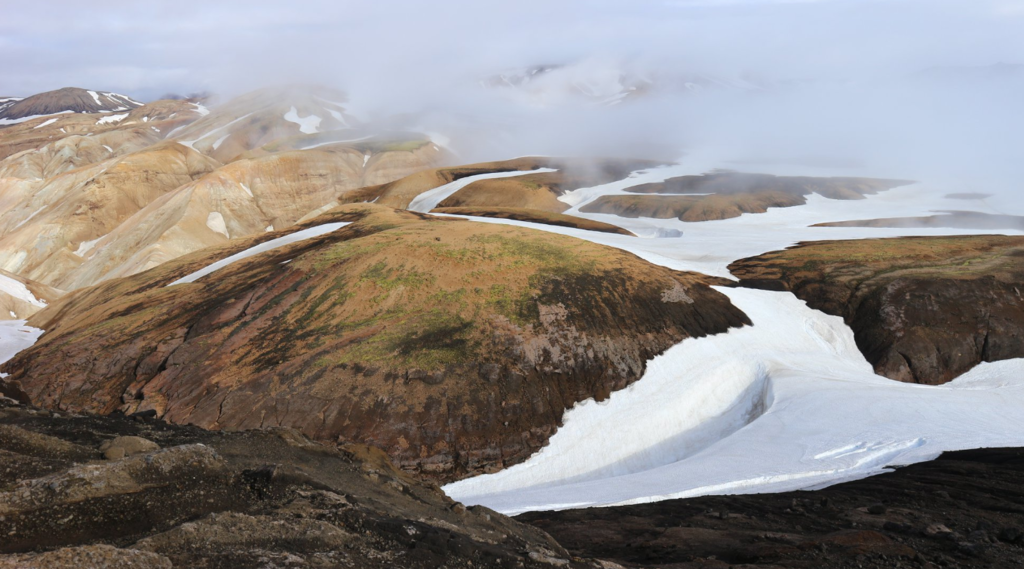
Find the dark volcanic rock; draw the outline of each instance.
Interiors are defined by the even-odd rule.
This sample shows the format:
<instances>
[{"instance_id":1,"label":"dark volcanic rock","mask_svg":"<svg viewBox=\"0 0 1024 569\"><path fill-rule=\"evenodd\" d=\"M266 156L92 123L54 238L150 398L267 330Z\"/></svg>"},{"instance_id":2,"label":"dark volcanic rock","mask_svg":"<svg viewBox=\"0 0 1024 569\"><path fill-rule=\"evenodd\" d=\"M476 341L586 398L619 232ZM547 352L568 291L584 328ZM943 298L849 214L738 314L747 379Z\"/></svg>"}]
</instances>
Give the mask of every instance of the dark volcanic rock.
<instances>
[{"instance_id":1,"label":"dark volcanic rock","mask_svg":"<svg viewBox=\"0 0 1024 569\"><path fill-rule=\"evenodd\" d=\"M853 330L858 347L879 374L901 381L941 385L982 362L1024 357L1024 237L991 236L964 236L960 237L927 237L813 242L735 262L728 267L740 280L740 285L771 290L789 290L813 308L842 317Z\"/></svg>"},{"instance_id":2,"label":"dark volcanic rock","mask_svg":"<svg viewBox=\"0 0 1024 569\"><path fill-rule=\"evenodd\" d=\"M395 469L381 452L361 446L330 447L314 443L291 429L273 429L226 433L125 417L84 415L62 416L0 399L0 568L45 568L296 567L425 568L444 567L594 567L591 562L570 561L567 552L543 532L482 508L465 508L449 499L435 486L412 479ZM147 439L162 448L113 461L102 460L99 447L127 436Z\"/></svg>"},{"instance_id":3,"label":"dark volcanic rock","mask_svg":"<svg viewBox=\"0 0 1024 569\"><path fill-rule=\"evenodd\" d=\"M288 426L321 441L356 441L381 447L401 466L437 480L452 480L472 473L496 470L523 460L543 446L560 423L565 409L592 396L600 400L643 376L646 361L685 338L718 333L747 322L747 317L707 284L719 282L700 275L667 270L615 249L538 231L401 212L378 206L346 206L313 222L352 221L346 228L236 263L194 283L165 286L177 278L275 234L192 254L147 272L71 293L29 322L47 331L38 343L2 367L11 376L0 381L0 391L46 407L103 413L153 411L170 422L229 429Z\"/></svg>"},{"instance_id":4,"label":"dark volcanic rock","mask_svg":"<svg viewBox=\"0 0 1024 569\"><path fill-rule=\"evenodd\" d=\"M773 494L704 497L631 506L530 513L516 517L548 532L574 555L607 559L629 567L713 568L728 567L856 568L1019 567L1024 555L1024 493L1020 484L1024 476L1024 449L986 449L945 454L935 461L900 468L894 472L819 490Z\"/></svg>"}]
</instances>

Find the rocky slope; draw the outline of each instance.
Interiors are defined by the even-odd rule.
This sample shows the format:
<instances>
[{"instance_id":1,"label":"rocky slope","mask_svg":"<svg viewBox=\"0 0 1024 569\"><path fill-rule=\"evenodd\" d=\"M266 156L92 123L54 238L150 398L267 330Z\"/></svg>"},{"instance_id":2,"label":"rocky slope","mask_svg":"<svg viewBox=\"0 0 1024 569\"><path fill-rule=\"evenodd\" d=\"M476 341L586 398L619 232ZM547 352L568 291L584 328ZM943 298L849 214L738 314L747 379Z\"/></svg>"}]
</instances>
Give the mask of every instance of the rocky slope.
<instances>
[{"instance_id":1,"label":"rocky slope","mask_svg":"<svg viewBox=\"0 0 1024 569\"><path fill-rule=\"evenodd\" d=\"M108 92L100 92L71 87L51 91L42 93L19 99L10 99L0 105L0 125L21 121L31 117L64 113L92 113L130 110L144 105L124 95Z\"/></svg>"},{"instance_id":2,"label":"rocky slope","mask_svg":"<svg viewBox=\"0 0 1024 569\"><path fill-rule=\"evenodd\" d=\"M460 567L601 567L597 562L570 561L568 554L545 533L481 507L466 508L450 500L435 486L411 479L393 467L379 451L358 445L326 446L314 443L292 429L271 429L225 433L169 425L146 417L64 415L15 404L10 399L0 399L0 558L0 568L53 568L74 566L83 569L118 567L165 569L176 567L309 567L411 568Z\"/></svg>"},{"instance_id":3,"label":"rocky slope","mask_svg":"<svg viewBox=\"0 0 1024 569\"><path fill-rule=\"evenodd\" d=\"M844 318L853 330L858 347L879 374L901 381L931 384L945 383L981 362L1024 357L1024 238L1003 236L957 236L813 242L735 262L728 267L740 280L740 285L773 290L789 290L815 308Z\"/></svg>"},{"instance_id":4,"label":"rocky slope","mask_svg":"<svg viewBox=\"0 0 1024 569\"><path fill-rule=\"evenodd\" d=\"M805 204L807 194L815 193L831 199L863 199L864 196L911 183L907 181L863 178L832 178L790 177L722 171L706 174L670 178L662 182L637 185L626 189L627 192L647 195L605 195L582 207L583 212L611 214L627 217L649 217L663 219L677 218L682 221L693 222L732 218L747 213L764 213L769 207L790 207Z\"/></svg>"},{"instance_id":5,"label":"rocky slope","mask_svg":"<svg viewBox=\"0 0 1024 569\"><path fill-rule=\"evenodd\" d=\"M944 454L935 461L917 464L888 473L819 490L755 495L713 496L620 507L529 513L517 517L551 534L575 555L602 558L630 567L652 567L684 569L757 568L918 568L1017 567L1024 553L1024 499L1019 482L1024 473L1024 449L985 449Z\"/></svg>"},{"instance_id":6,"label":"rocky slope","mask_svg":"<svg viewBox=\"0 0 1024 569\"><path fill-rule=\"evenodd\" d=\"M40 184L9 185L0 197L0 204L6 206L0 217L0 268L59 288L66 273L81 264L84 256L99 239L112 231L132 215L159 198L166 196L181 186L215 170L220 164L177 143L167 142L148 147L144 150L59 174Z\"/></svg>"},{"instance_id":7,"label":"rocky slope","mask_svg":"<svg viewBox=\"0 0 1024 569\"><path fill-rule=\"evenodd\" d=\"M687 337L721 332L748 321L726 298L708 287L709 277L663 269L622 251L533 230L428 216L366 204L342 207L305 225L348 220L351 226L234 264L192 284L165 285L214 261L278 234L235 241L164 263L151 271L69 294L29 321L48 331L36 345L5 365L0 391L51 408L105 413L153 410L168 421L224 429L287 425L321 441L352 440L380 446L404 468L443 481L518 463L542 446L556 429L566 408L592 396L600 400L641 377L648 359Z\"/></svg>"}]
</instances>

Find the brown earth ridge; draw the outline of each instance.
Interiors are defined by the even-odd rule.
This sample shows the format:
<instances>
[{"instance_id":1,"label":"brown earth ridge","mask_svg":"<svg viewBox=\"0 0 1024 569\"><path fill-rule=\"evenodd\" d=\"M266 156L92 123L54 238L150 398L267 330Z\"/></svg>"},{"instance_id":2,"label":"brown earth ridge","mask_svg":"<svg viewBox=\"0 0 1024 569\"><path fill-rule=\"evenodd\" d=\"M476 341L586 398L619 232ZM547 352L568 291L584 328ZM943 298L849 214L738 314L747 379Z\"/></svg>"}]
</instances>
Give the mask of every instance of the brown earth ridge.
<instances>
[{"instance_id":1,"label":"brown earth ridge","mask_svg":"<svg viewBox=\"0 0 1024 569\"><path fill-rule=\"evenodd\" d=\"M1024 237L1000 236L956 236L952 237L915 237L803 243L787 249L733 262L729 268L743 286L772 290L789 290L814 308L843 318L853 330L858 347L879 374L899 381L929 384L944 384L980 363L1024 356Z\"/></svg>"},{"instance_id":2,"label":"brown earth ridge","mask_svg":"<svg viewBox=\"0 0 1024 569\"><path fill-rule=\"evenodd\" d=\"M230 265L194 283L164 286L184 275L256 243L282 234L275 232L186 255L140 274L72 292L33 317L28 324L47 330L38 343L1 367L10 376L0 381L0 392L49 408L100 413L153 411L168 421L224 430L286 425L320 441L355 441L381 447L403 468L443 482L516 464L543 446L560 424L564 410L591 396L599 400L641 378L648 360L685 338L717 333L750 321L709 284L722 284L718 279L662 268L619 250L541 231L423 215L364 203L342 207L297 228L333 221L353 222L345 228Z\"/></svg>"}]
</instances>

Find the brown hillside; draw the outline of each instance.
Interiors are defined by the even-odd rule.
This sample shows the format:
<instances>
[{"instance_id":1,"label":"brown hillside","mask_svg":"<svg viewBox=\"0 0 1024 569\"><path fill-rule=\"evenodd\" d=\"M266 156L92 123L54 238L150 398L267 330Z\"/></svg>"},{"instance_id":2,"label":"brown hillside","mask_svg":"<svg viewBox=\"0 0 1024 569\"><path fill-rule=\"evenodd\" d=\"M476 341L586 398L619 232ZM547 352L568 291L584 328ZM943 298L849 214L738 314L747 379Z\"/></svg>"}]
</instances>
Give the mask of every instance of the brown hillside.
<instances>
[{"instance_id":1,"label":"brown hillside","mask_svg":"<svg viewBox=\"0 0 1024 569\"><path fill-rule=\"evenodd\" d=\"M148 272L71 293L29 321L48 331L35 346L2 367L11 376L0 382L0 390L51 408L99 412L154 410L167 421L226 429L279 425L293 427L320 441L360 441L381 447L403 467L443 481L518 463L540 448L558 426L565 409L586 398L602 399L641 377L648 359L687 337L718 333L747 322L746 316L706 285L713 279L658 267L622 251L540 231L400 212L376 205L345 206L310 223L353 221L347 228L238 262L192 284L163 286L187 273L278 233L233 242L172 260Z\"/></svg>"}]
</instances>

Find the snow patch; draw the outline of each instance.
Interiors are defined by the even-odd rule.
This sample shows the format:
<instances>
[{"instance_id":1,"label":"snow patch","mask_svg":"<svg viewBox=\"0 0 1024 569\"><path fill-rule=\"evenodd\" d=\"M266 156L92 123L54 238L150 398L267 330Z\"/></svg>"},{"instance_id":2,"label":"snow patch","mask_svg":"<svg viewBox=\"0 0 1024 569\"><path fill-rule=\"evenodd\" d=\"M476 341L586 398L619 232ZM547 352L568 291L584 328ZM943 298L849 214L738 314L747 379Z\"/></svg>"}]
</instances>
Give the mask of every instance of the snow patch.
<instances>
[{"instance_id":1,"label":"snow patch","mask_svg":"<svg viewBox=\"0 0 1024 569\"><path fill-rule=\"evenodd\" d=\"M95 102L98 106L102 106L103 105L101 101L97 92L91 90L86 92L93 98Z\"/></svg>"},{"instance_id":2,"label":"snow patch","mask_svg":"<svg viewBox=\"0 0 1024 569\"><path fill-rule=\"evenodd\" d=\"M220 269L243 259L293 243L326 234L337 230L349 224L349 222L335 222L316 226L297 231L288 235L273 239L232 255L177 280L166 286L193 282Z\"/></svg>"},{"instance_id":3,"label":"snow patch","mask_svg":"<svg viewBox=\"0 0 1024 569\"><path fill-rule=\"evenodd\" d=\"M212 148L214 150L218 149L221 144L232 134L230 133L224 135L219 138L213 143Z\"/></svg>"},{"instance_id":4,"label":"snow patch","mask_svg":"<svg viewBox=\"0 0 1024 569\"><path fill-rule=\"evenodd\" d=\"M318 127L321 121L320 117L312 114L305 117L299 117L297 110L293 105L288 112L283 115L283 117L286 121L298 124L300 132L307 134L313 134L319 132Z\"/></svg>"},{"instance_id":5,"label":"snow patch","mask_svg":"<svg viewBox=\"0 0 1024 569\"><path fill-rule=\"evenodd\" d=\"M78 247L74 254L80 257L84 258L93 248L104 236L102 236L93 240L81 242Z\"/></svg>"},{"instance_id":6,"label":"snow patch","mask_svg":"<svg viewBox=\"0 0 1024 569\"><path fill-rule=\"evenodd\" d=\"M251 190L246 184L239 182L239 184L242 188L250 197L254 197L254 196Z\"/></svg>"},{"instance_id":7,"label":"snow patch","mask_svg":"<svg viewBox=\"0 0 1024 569\"><path fill-rule=\"evenodd\" d=\"M96 122L96 125L109 124L117 123L123 120L129 116L127 112L123 114L118 114L108 115L101 118Z\"/></svg>"},{"instance_id":8,"label":"snow patch","mask_svg":"<svg viewBox=\"0 0 1024 569\"><path fill-rule=\"evenodd\" d=\"M223 234L225 237L230 238L223 215L219 212L210 212L206 221L206 224L208 228L217 233Z\"/></svg>"}]
</instances>

